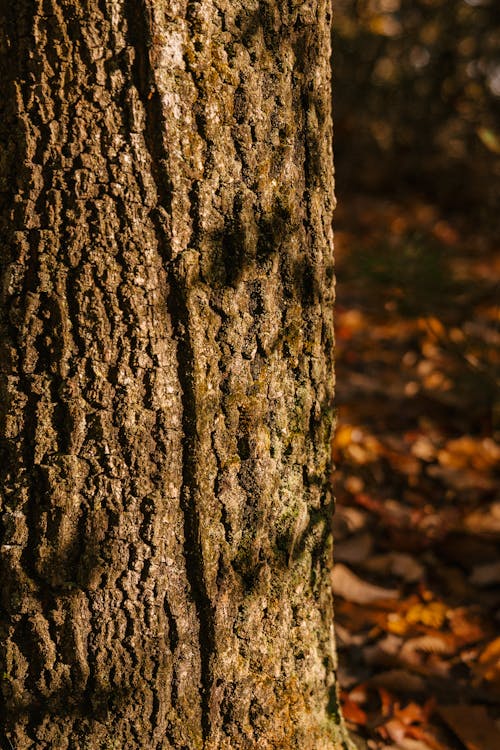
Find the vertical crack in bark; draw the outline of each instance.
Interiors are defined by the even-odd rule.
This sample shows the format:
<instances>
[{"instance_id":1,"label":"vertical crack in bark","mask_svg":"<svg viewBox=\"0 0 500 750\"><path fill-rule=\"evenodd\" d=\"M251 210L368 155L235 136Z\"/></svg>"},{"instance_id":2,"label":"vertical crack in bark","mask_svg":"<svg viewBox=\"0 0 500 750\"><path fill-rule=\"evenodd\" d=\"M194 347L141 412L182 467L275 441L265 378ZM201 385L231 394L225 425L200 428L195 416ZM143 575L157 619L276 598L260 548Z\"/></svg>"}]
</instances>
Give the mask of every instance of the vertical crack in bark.
<instances>
[{"instance_id":1,"label":"vertical crack in bark","mask_svg":"<svg viewBox=\"0 0 500 750\"><path fill-rule=\"evenodd\" d=\"M215 648L215 624L213 607L207 590L201 536L197 475L199 459L196 448L197 438L196 426L198 407L193 371L195 352L189 332L191 328L189 317L187 282L172 257L171 243L166 218L171 216L172 186L164 165L167 157L162 139L164 118L160 96L154 83L154 72L147 47L152 43L152 25L151 12L146 2L139 4L130 1L125 4L129 38L135 50L134 73L135 83L146 112L145 143L150 155L151 173L157 192L158 202L151 212L159 249L168 273L169 293L166 302L177 345L178 378L181 390L183 440L181 505L184 521L184 555L186 563L186 574L198 616L201 695L201 729L204 742L208 740L210 733L210 698L213 679L211 663ZM192 236L191 243L195 244L196 238Z\"/></svg>"},{"instance_id":2,"label":"vertical crack in bark","mask_svg":"<svg viewBox=\"0 0 500 750\"><path fill-rule=\"evenodd\" d=\"M210 734L210 697L213 677L211 666L212 656L215 652L215 628L213 608L206 587L203 555L201 540L200 518L197 497L197 470L199 458L196 449L197 400L193 380L194 353L189 334L189 315L183 279L173 278L172 287L176 290L169 295L168 306L177 340L178 372L182 390L183 462L183 483L181 495L181 506L184 517L184 548L187 575L199 618L199 637L201 680L201 718L203 739L207 740Z\"/></svg>"}]
</instances>

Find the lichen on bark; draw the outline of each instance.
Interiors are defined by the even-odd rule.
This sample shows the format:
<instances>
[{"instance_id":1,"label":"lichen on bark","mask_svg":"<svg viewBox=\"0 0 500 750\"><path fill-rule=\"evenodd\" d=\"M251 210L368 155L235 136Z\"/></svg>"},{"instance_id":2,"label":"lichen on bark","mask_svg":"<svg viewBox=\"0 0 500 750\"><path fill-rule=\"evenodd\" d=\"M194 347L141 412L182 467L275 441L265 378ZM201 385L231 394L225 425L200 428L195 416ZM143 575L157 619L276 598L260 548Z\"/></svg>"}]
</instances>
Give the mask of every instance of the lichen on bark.
<instances>
[{"instance_id":1,"label":"lichen on bark","mask_svg":"<svg viewBox=\"0 0 500 750\"><path fill-rule=\"evenodd\" d=\"M330 581L332 507L328 479L333 389L333 269L331 224L333 205L330 99L330 10L328 0L250 2L166 0L19 0L15 7L1 0L0 230L3 238L1 318L1 586L0 613L4 739L18 750L122 748L232 750L243 748L341 748L345 739L337 709Z\"/></svg>"}]
</instances>

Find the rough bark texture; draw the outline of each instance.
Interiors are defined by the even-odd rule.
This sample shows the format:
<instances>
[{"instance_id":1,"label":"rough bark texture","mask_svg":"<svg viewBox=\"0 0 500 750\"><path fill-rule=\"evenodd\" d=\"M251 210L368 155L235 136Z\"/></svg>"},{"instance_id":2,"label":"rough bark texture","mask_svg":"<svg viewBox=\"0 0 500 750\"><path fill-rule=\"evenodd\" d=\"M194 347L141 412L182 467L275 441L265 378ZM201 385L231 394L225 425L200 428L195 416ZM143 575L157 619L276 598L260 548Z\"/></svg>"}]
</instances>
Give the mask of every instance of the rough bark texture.
<instances>
[{"instance_id":1,"label":"rough bark texture","mask_svg":"<svg viewBox=\"0 0 500 750\"><path fill-rule=\"evenodd\" d=\"M139 749L151 750L330 749L344 746L335 693L330 580L330 499L327 488L332 401L332 172L329 64L330 0L16 0L1 0L0 128L1 332L1 634L3 719L0 744L20 750Z\"/></svg>"}]
</instances>

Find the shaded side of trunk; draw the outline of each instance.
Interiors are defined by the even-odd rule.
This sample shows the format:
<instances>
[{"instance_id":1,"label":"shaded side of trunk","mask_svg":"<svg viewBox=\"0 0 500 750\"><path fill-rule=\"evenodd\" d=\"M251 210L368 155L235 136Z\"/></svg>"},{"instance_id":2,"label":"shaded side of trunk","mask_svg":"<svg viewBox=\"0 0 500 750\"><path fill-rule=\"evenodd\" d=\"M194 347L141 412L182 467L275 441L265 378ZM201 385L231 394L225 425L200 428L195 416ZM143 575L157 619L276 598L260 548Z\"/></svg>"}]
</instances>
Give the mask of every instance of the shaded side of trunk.
<instances>
[{"instance_id":1,"label":"shaded side of trunk","mask_svg":"<svg viewBox=\"0 0 500 750\"><path fill-rule=\"evenodd\" d=\"M332 178L329 68L329 2L136 2L132 0L21 0L14 6L2 0L0 226L2 239L1 366L1 629L3 738L18 750L124 748L207 750L341 747L343 741L335 694L330 581L330 498L327 485L333 388L332 355Z\"/></svg>"}]
</instances>

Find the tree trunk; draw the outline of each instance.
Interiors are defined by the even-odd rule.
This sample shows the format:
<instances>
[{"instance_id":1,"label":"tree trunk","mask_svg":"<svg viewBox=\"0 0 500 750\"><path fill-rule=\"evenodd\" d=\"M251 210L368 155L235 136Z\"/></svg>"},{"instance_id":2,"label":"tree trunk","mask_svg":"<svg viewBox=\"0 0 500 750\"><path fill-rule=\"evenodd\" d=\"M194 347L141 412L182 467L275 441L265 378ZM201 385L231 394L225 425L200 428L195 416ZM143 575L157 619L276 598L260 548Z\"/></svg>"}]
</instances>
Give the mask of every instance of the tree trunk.
<instances>
[{"instance_id":1,"label":"tree trunk","mask_svg":"<svg viewBox=\"0 0 500 750\"><path fill-rule=\"evenodd\" d=\"M329 65L330 0L219 0L1 0L0 230L2 235L1 370L1 635L3 720L0 745L17 750L145 750L336 749L345 743L336 697L330 580L329 442L332 416L332 170Z\"/></svg>"}]
</instances>

